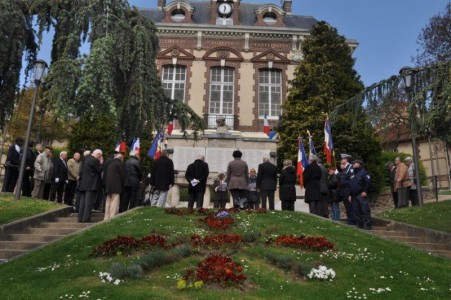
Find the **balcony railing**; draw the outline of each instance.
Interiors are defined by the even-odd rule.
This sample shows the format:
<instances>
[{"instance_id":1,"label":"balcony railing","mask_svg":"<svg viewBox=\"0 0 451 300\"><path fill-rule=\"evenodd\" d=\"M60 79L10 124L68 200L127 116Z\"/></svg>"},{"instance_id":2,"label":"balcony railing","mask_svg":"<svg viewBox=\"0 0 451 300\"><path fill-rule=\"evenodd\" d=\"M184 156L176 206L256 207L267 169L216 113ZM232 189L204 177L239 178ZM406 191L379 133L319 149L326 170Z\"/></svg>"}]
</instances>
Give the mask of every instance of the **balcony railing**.
<instances>
[{"instance_id":1,"label":"balcony railing","mask_svg":"<svg viewBox=\"0 0 451 300\"><path fill-rule=\"evenodd\" d=\"M205 122L207 126L207 129L216 129L217 127L217 119L221 117L225 118L225 123L228 127L229 129L233 130L238 127L237 126L237 119L238 119L236 115L231 115L211 114L205 114L204 117Z\"/></svg>"}]
</instances>

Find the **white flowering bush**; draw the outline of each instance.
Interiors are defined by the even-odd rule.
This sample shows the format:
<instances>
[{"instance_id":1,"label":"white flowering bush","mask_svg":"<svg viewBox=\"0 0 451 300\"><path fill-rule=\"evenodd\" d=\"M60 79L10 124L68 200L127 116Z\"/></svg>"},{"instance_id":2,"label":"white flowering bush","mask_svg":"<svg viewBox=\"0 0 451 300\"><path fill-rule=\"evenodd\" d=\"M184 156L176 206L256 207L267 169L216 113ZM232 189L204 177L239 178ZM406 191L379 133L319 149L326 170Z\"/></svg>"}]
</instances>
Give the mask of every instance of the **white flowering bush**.
<instances>
[{"instance_id":1,"label":"white flowering bush","mask_svg":"<svg viewBox=\"0 0 451 300\"><path fill-rule=\"evenodd\" d=\"M328 280L332 280L336 275L335 271L331 268L329 269L325 266L320 265L317 269L313 267L307 276L309 279Z\"/></svg>"},{"instance_id":2,"label":"white flowering bush","mask_svg":"<svg viewBox=\"0 0 451 300\"><path fill-rule=\"evenodd\" d=\"M115 285L119 285L123 280L113 278L110 273L104 272L99 272L99 276L103 284L104 283L113 283Z\"/></svg>"}]
</instances>

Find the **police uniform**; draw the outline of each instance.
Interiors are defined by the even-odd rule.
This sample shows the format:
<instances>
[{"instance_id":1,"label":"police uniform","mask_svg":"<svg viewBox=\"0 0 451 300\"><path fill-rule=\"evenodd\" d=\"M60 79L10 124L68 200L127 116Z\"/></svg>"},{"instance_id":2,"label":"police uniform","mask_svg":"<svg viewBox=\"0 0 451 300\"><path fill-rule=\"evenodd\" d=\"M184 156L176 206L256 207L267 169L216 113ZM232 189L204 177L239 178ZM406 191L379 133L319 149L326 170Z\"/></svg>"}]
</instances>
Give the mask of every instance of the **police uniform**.
<instances>
[{"instance_id":1,"label":"police uniform","mask_svg":"<svg viewBox=\"0 0 451 300\"><path fill-rule=\"evenodd\" d=\"M346 210L347 222L350 225L357 225L353 207L352 203L349 201L350 191L350 179L352 175L353 170L351 164L349 163L346 168L342 170L339 177L340 183L340 187L339 194L343 201ZM341 159L349 159L351 156L347 154L341 154Z\"/></svg>"},{"instance_id":2,"label":"police uniform","mask_svg":"<svg viewBox=\"0 0 451 300\"><path fill-rule=\"evenodd\" d=\"M362 194L363 192L368 193L368 189L370 184L370 177L366 171L363 167L363 163L361 161L357 161L360 165L360 167L354 170L350 178L350 191L352 199L352 204L356 220L359 227L364 229L371 230L371 214L370 210L367 196L363 197Z\"/></svg>"}]
</instances>

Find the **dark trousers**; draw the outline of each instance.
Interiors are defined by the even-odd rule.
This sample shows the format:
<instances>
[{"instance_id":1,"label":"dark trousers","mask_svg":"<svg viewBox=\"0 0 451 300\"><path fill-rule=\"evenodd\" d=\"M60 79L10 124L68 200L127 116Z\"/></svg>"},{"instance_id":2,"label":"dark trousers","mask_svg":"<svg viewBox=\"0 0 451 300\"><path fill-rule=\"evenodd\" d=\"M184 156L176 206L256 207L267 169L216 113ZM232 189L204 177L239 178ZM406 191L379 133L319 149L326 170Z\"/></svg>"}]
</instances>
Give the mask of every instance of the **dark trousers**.
<instances>
[{"instance_id":1,"label":"dark trousers","mask_svg":"<svg viewBox=\"0 0 451 300\"><path fill-rule=\"evenodd\" d=\"M122 195L121 195L119 212L124 212L135 207L139 206L138 200L137 200L140 189L139 187L131 187L127 186L125 187L124 187Z\"/></svg>"},{"instance_id":2,"label":"dark trousers","mask_svg":"<svg viewBox=\"0 0 451 300\"><path fill-rule=\"evenodd\" d=\"M247 207L247 190L239 189L231 189L230 191L233 199L233 203L235 208L245 208L246 205Z\"/></svg>"},{"instance_id":3,"label":"dark trousers","mask_svg":"<svg viewBox=\"0 0 451 300\"><path fill-rule=\"evenodd\" d=\"M2 191L4 192L8 192L13 193L17 182L19 173L18 168L7 167L5 173L4 181L3 183L3 187Z\"/></svg>"},{"instance_id":4,"label":"dark trousers","mask_svg":"<svg viewBox=\"0 0 451 300\"><path fill-rule=\"evenodd\" d=\"M76 189L77 183L75 180L68 180L68 184L66 184L64 199L64 203L68 205L73 205L73 201Z\"/></svg>"},{"instance_id":5,"label":"dark trousers","mask_svg":"<svg viewBox=\"0 0 451 300\"><path fill-rule=\"evenodd\" d=\"M418 206L419 204L418 198L418 194L416 189L410 189L409 192L409 198L411 202L411 205L414 206Z\"/></svg>"},{"instance_id":6,"label":"dark trousers","mask_svg":"<svg viewBox=\"0 0 451 300\"><path fill-rule=\"evenodd\" d=\"M226 191L217 191L216 194L214 202L214 208L225 208L228 200L229 198L228 192Z\"/></svg>"},{"instance_id":7,"label":"dark trousers","mask_svg":"<svg viewBox=\"0 0 451 300\"><path fill-rule=\"evenodd\" d=\"M260 196L258 192L254 191L249 191L248 198L248 208L252 209L256 209L259 208L260 202Z\"/></svg>"},{"instance_id":8,"label":"dark trousers","mask_svg":"<svg viewBox=\"0 0 451 300\"><path fill-rule=\"evenodd\" d=\"M355 225L357 224L355 216L354 209L352 204L349 200L349 196L347 195L343 198L343 202L346 210L347 222L350 225Z\"/></svg>"},{"instance_id":9,"label":"dark trousers","mask_svg":"<svg viewBox=\"0 0 451 300\"><path fill-rule=\"evenodd\" d=\"M357 195L352 197L352 203L354 211L357 224L360 228L371 228L371 213L367 197L362 197L361 195Z\"/></svg>"},{"instance_id":10,"label":"dark trousers","mask_svg":"<svg viewBox=\"0 0 451 300\"><path fill-rule=\"evenodd\" d=\"M97 197L97 191L82 191L80 197L80 205L78 215L78 221L82 223L89 222L91 222L91 210L95 201Z\"/></svg>"},{"instance_id":11,"label":"dark trousers","mask_svg":"<svg viewBox=\"0 0 451 300\"><path fill-rule=\"evenodd\" d=\"M396 190L396 192L392 191L392 196L395 208L399 207L398 206L398 194Z\"/></svg>"},{"instance_id":12,"label":"dark trousers","mask_svg":"<svg viewBox=\"0 0 451 300\"><path fill-rule=\"evenodd\" d=\"M328 195L326 194L321 194L320 207L320 215L326 218L329 218L329 208Z\"/></svg>"},{"instance_id":13,"label":"dark trousers","mask_svg":"<svg viewBox=\"0 0 451 300\"><path fill-rule=\"evenodd\" d=\"M281 201L282 209L283 211L287 210L285 211L294 211L294 209L295 201Z\"/></svg>"},{"instance_id":14,"label":"dark trousers","mask_svg":"<svg viewBox=\"0 0 451 300\"><path fill-rule=\"evenodd\" d=\"M308 203L309 205L309 210L310 214L314 214L320 216L321 216L321 202L319 201L312 201Z\"/></svg>"},{"instance_id":15,"label":"dark trousers","mask_svg":"<svg viewBox=\"0 0 451 300\"><path fill-rule=\"evenodd\" d=\"M203 203L204 191L189 191L188 194L188 208L192 208L194 207L194 203L196 203L196 207L199 208L203 207Z\"/></svg>"},{"instance_id":16,"label":"dark trousers","mask_svg":"<svg viewBox=\"0 0 451 300\"><path fill-rule=\"evenodd\" d=\"M44 200L49 200L52 184L50 183L45 183L43 197Z\"/></svg>"},{"instance_id":17,"label":"dark trousers","mask_svg":"<svg viewBox=\"0 0 451 300\"><path fill-rule=\"evenodd\" d=\"M31 178L33 174L28 170L24 173L23 177L22 186L22 196L31 197L32 187L32 182Z\"/></svg>"},{"instance_id":18,"label":"dark trousers","mask_svg":"<svg viewBox=\"0 0 451 300\"><path fill-rule=\"evenodd\" d=\"M274 197L275 191L273 190L260 190L261 203L262 207L262 208L266 209L267 207L267 199L269 202L269 210L274 210Z\"/></svg>"},{"instance_id":19,"label":"dark trousers","mask_svg":"<svg viewBox=\"0 0 451 300\"><path fill-rule=\"evenodd\" d=\"M56 195L57 201L58 203L62 203L63 196L65 184L64 180L62 183L61 181L57 183L52 183L50 194L50 201L54 201Z\"/></svg>"}]
</instances>

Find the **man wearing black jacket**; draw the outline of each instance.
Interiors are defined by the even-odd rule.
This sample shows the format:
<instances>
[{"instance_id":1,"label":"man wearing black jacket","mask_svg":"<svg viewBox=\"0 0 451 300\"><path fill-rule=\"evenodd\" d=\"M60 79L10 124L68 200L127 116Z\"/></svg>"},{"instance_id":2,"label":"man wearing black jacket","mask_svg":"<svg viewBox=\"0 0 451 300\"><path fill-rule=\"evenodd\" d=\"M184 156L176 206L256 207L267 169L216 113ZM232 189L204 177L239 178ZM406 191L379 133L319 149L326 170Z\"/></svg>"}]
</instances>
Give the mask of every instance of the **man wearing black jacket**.
<instances>
[{"instance_id":1,"label":"man wearing black jacket","mask_svg":"<svg viewBox=\"0 0 451 300\"><path fill-rule=\"evenodd\" d=\"M167 195L169 190L174 184L175 179L174 174L174 166L173 161L169 157L167 150L163 150L160 158L154 161L151 173L150 183L154 190L151 201L151 205L154 206L165 207Z\"/></svg>"},{"instance_id":2,"label":"man wearing black jacket","mask_svg":"<svg viewBox=\"0 0 451 300\"><path fill-rule=\"evenodd\" d=\"M189 165L185 174L185 177L189 184L188 191L189 195L188 208L193 208L195 201L197 209L203 207L203 199L206 188L207 180L209 173L209 168L208 164L204 160L204 156L200 154L193 163Z\"/></svg>"},{"instance_id":3,"label":"man wearing black jacket","mask_svg":"<svg viewBox=\"0 0 451 300\"><path fill-rule=\"evenodd\" d=\"M143 170L137 154L135 150L131 150L129 159L125 163L125 179L123 193L120 202L120 207L119 212L123 212L134 207L139 206L138 200L137 200L140 189L140 185L143 178Z\"/></svg>"},{"instance_id":4,"label":"man wearing black jacket","mask_svg":"<svg viewBox=\"0 0 451 300\"><path fill-rule=\"evenodd\" d=\"M2 192L10 192L10 193L14 192L15 187L18 179L21 154L21 148L23 144L22 138L17 138L14 145L11 145L8 150L7 157L5 163L6 170L5 171L5 176L4 178Z\"/></svg>"},{"instance_id":5,"label":"man wearing black jacket","mask_svg":"<svg viewBox=\"0 0 451 300\"><path fill-rule=\"evenodd\" d=\"M262 204L262 208L267 209L267 201L269 201L269 210L274 210L274 198L275 192L277 185L277 174L278 170L276 166L270 162L270 157L266 155L263 158L263 163L258 166L257 179L257 190L260 194Z\"/></svg>"},{"instance_id":6,"label":"man wearing black jacket","mask_svg":"<svg viewBox=\"0 0 451 300\"><path fill-rule=\"evenodd\" d=\"M61 151L59 157L54 160L53 172L52 179L52 183L50 195L50 201L54 201L56 196L58 203L62 203L64 188L66 184L67 178L68 170L66 162L67 156L67 151Z\"/></svg>"},{"instance_id":7,"label":"man wearing black jacket","mask_svg":"<svg viewBox=\"0 0 451 300\"><path fill-rule=\"evenodd\" d=\"M91 217L91 210L96 199L97 193L101 187L101 174L103 170L102 166L103 162L102 152L99 148L93 151L92 155L85 158L81 167L80 176L79 174L80 180L79 188L80 194L80 202L79 207L78 222L82 223L91 222L90 215Z\"/></svg>"}]
</instances>

